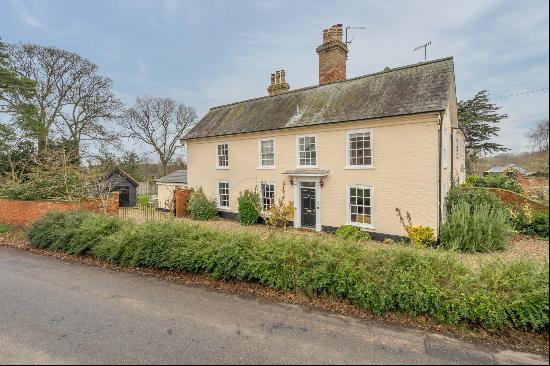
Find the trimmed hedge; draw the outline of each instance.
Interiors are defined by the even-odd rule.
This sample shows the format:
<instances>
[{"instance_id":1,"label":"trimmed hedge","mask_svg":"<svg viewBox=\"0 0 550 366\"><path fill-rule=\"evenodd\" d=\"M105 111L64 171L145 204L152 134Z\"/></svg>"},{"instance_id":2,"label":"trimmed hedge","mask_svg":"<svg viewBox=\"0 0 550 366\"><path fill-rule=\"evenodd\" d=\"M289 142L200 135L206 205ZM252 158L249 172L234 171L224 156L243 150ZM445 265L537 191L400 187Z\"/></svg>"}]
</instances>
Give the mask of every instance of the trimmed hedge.
<instances>
[{"instance_id":1,"label":"trimmed hedge","mask_svg":"<svg viewBox=\"0 0 550 366\"><path fill-rule=\"evenodd\" d=\"M176 221L153 222L138 224L91 213L73 212L69 213L50 213L35 223L27 234L31 244L36 247L91 254L100 259L126 266L142 266L180 271L206 273L218 279L234 279L258 282L275 289L290 291L300 291L312 295L320 294L345 299L377 314L398 311L429 316L447 323L456 324L463 322L478 324L490 329L509 327L540 329L548 326L548 266L529 261L506 262L500 261L484 262L478 271L466 266L452 253L403 247L369 246L338 238L308 237L291 233L271 233L268 239L252 232L232 232ZM107 220L111 223L98 228L97 224Z\"/></svg>"}]
</instances>

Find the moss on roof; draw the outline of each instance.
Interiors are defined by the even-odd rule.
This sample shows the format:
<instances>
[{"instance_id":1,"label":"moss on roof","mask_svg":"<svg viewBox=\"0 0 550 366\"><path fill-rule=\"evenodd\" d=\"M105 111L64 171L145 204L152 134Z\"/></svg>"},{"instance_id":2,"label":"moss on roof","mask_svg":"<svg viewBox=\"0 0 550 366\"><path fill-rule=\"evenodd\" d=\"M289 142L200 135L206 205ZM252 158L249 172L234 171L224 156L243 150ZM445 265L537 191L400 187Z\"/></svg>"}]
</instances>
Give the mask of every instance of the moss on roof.
<instances>
[{"instance_id":1,"label":"moss on roof","mask_svg":"<svg viewBox=\"0 0 550 366\"><path fill-rule=\"evenodd\" d=\"M314 125L428 112L444 110L447 105L451 86L454 79L454 70L453 57L441 59L387 70L381 72L328 84L293 90L282 94L257 98L212 108L187 135L184 139L209 137Z\"/></svg>"}]
</instances>

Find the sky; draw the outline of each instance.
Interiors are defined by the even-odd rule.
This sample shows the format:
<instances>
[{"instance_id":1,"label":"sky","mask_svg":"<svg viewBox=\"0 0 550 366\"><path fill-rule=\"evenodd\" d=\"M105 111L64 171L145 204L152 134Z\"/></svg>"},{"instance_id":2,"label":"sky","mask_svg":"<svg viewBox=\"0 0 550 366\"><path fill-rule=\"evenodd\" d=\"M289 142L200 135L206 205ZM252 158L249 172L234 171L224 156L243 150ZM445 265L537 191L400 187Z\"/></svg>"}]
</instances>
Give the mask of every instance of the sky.
<instances>
[{"instance_id":1,"label":"sky","mask_svg":"<svg viewBox=\"0 0 550 366\"><path fill-rule=\"evenodd\" d=\"M348 78L423 61L423 51L412 52L415 47L429 41L428 59L454 56L458 100L471 98L478 90L487 89L509 118L503 122L500 137L493 139L516 152L528 150L527 130L543 119L548 119L549 53L549 4L547 0L504 1L494 0L457 1L431 0L409 1L400 0L374 1L294 1L272 0L257 1L109 0L80 1L50 0L0 0L0 37L7 43L29 42L66 49L87 58L99 66L100 73L113 79L115 93L125 104L132 105L136 97L144 95L175 98L179 102L195 107L200 118L212 107L245 99L266 95L271 73L279 69L286 69L286 79L292 89L318 84L318 56L314 50L322 42L322 30L338 23L367 29L350 31L351 42L347 67ZM541 89L542 91L506 97L512 94Z\"/></svg>"}]
</instances>

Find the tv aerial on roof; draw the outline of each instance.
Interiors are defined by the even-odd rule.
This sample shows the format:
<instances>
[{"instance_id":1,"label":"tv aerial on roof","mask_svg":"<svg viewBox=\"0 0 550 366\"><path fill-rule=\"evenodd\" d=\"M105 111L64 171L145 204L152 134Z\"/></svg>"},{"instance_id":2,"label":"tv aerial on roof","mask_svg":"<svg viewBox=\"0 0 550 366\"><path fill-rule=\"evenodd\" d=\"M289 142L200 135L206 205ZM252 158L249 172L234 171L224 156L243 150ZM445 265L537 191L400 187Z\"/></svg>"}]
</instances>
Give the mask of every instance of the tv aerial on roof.
<instances>
[{"instance_id":1,"label":"tv aerial on roof","mask_svg":"<svg viewBox=\"0 0 550 366\"><path fill-rule=\"evenodd\" d=\"M352 29L357 30L364 30L367 28L363 26L355 27L357 26L346 26L345 29L345 42L346 46L349 46L353 40L354 36L355 38L355 33L349 41L348 40L348 30Z\"/></svg>"},{"instance_id":2,"label":"tv aerial on roof","mask_svg":"<svg viewBox=\"0 0 550 366\"><path fill-rule=\"evenodd\" d=\"M424 50L425 62L427 59L427 47L431 45L433 43L430 41L426 43L417 47L413 50L413 52L417 51L423 48L424 48Z\"/></svg>"}]
</instances>

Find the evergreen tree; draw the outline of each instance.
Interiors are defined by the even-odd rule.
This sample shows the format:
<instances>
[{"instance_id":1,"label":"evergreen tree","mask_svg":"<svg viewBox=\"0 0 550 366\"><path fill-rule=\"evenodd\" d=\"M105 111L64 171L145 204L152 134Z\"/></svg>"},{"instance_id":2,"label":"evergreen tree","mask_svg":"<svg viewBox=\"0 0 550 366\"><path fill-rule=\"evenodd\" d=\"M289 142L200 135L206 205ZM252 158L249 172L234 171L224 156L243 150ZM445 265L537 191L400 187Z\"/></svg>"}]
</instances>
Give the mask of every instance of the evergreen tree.
<instances>
[{"instance_id":1,"label":"evergreen tree","mask_svg":"<svg viewBox=\"0 0 550 366\"><path fill-rule=\"evenodd\" d=\"M0 112L7 113L12 116L23 125L29 125L36 117L36 109L29 101L33 94L35 86L35 82L27 78L19 76L8 64L8 55L6 52L6 45L2 42L0 37Z\"/></svg>"},{"instance_id":2,"label":"evergreen tree","mask_svg":"<svg viewBox=\"0 0 550 366\"><path fill-rule=\"evenodd\" d=\"M466 138L466 167L469 174L473 173L477 162L480 156L510 150L500 144L488 141L493 137L497 136L500 130L499 123L509 116L498 113L501 108L489 101L487 90L481 90L473 98L465 101L458 102L458 116L459 126L464 130Z\"/></svg>"}]
</instances>

